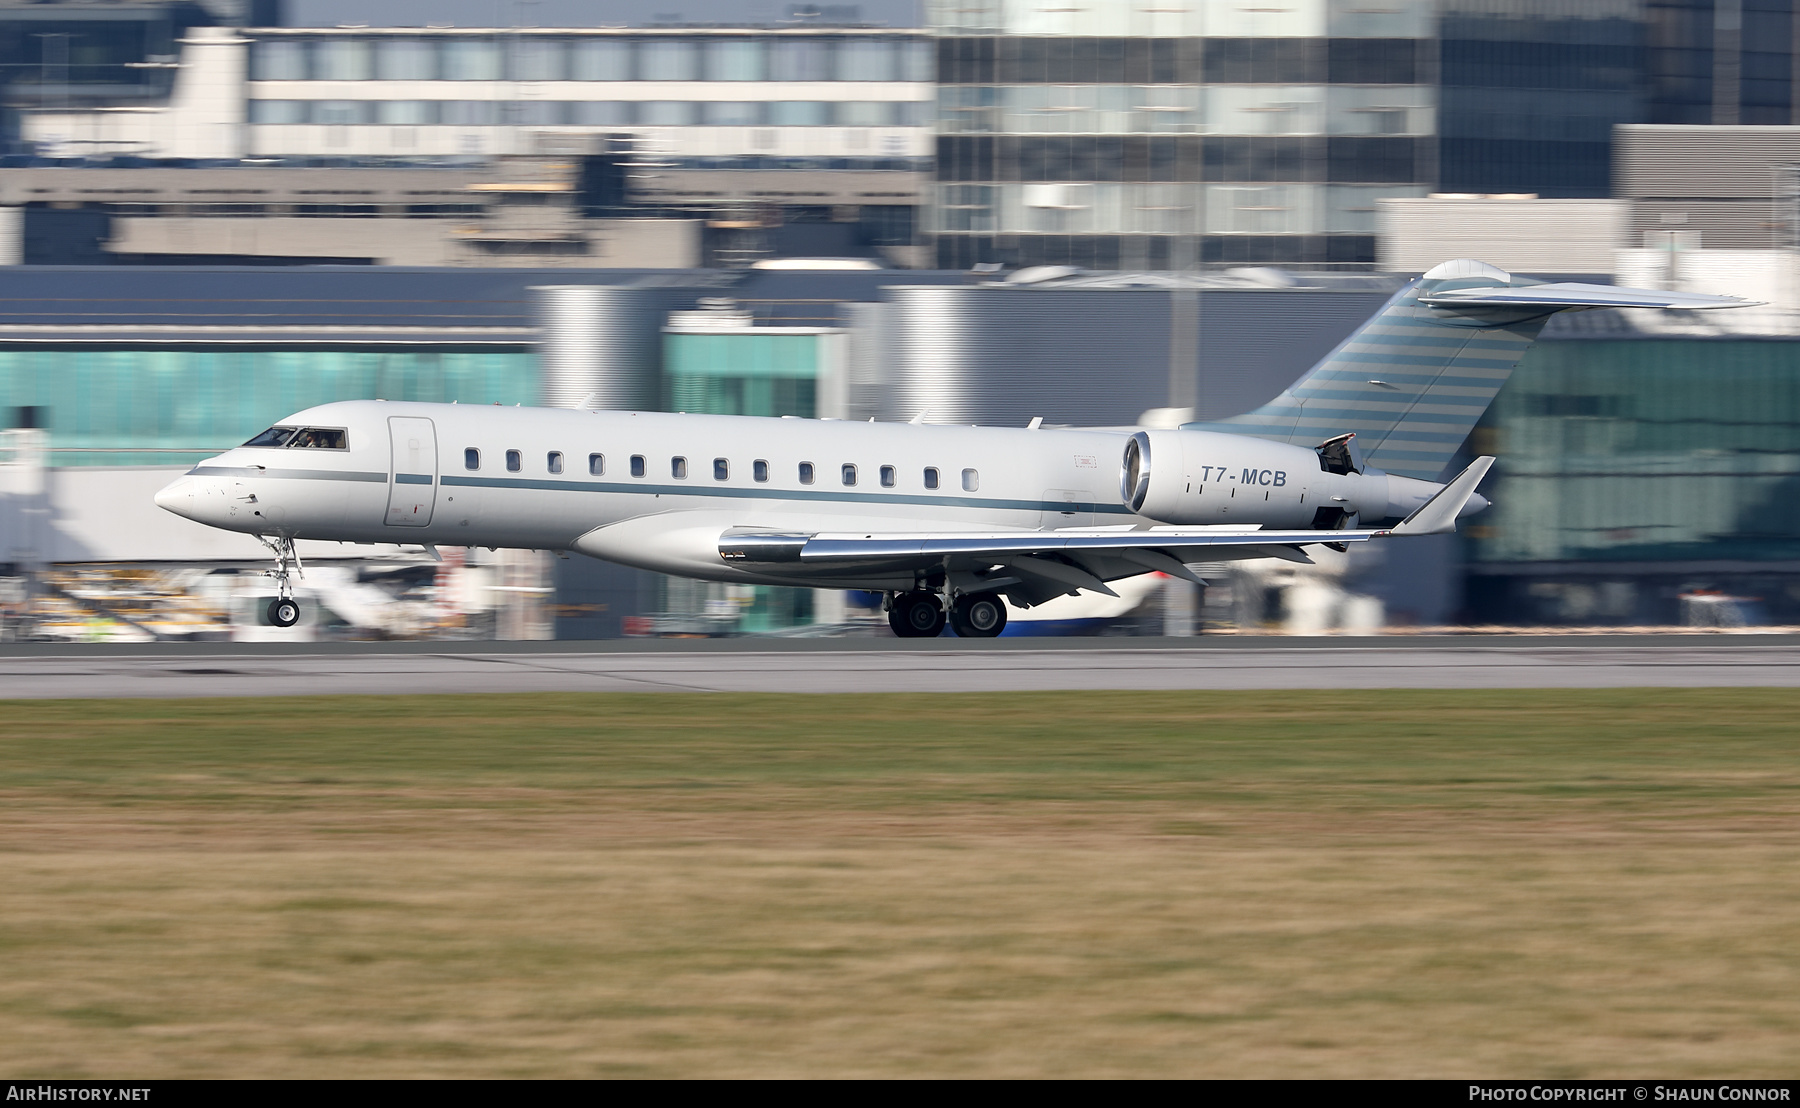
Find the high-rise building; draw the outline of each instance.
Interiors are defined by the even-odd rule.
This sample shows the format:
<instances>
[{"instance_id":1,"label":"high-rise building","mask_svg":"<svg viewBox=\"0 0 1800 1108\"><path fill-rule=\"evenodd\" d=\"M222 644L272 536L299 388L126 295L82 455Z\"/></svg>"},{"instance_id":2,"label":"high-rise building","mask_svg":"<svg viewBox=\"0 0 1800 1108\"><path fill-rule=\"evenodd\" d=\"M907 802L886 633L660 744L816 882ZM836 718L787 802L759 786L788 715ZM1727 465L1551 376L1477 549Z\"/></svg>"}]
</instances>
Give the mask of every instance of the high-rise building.
<instances>
[{"instance_id":1,"label":"high-rise building","mask_svg":"<svg viewBox=\"0 0 1800 1108\"><path fill-rule=\"evenodd\" d=\"M1426 194L1437 180L1435 6L1428 0L1292 0L1276 7L1214 0L1166 0L1153 6L1078 0L1054 6L999 0L936 0L928 9L938 38L938 142L932 230L941 267L997 262L1137 269L1180 268L1210 262L1373 262L1375 200Z\"/></svg>"},{"instance_id":2,"label":"high-rise building","mask_svg":"<svg viewBox=\"0 0 1800 1108\"><path fill-rule=\"evenodd\" d=\"M1614 128L1626 124L1800 125L1796 0L1303 0L1160 0L1155 6L1084 0L1049 6L1023 0L935 0L928 10L938 39L938 155L932 227L941 266L996 262L1156 269L1218 262L1315 263L1372 261L1375 200L1441 193L1586 198L1613 196Z\"/></svg>"},{"instance_id":3,"label":"high-rise building","mask_svg":"<svg viewBox=\"0 0 1800 1108\"><path fill-rule=\"evenodd\" d=\"M192 28L170 47L163 89L146 92L129 112L110 101L74 102L43 94L20 110L25 183L0 181L0 204L54 205L61 223L85 214L85 238L106 237L94 216L128 218L150 238L114 234L107 250L23 252L40 261L102 261L112 254L359 258L408 264L487 263L499 257L446 246L441 229L393 224L328 245L327 228L295 226L291 217L391 215L409 220L471 216L501 192L513 197L506 227L458 229L456 240L572 265L739 265L773 254L880 255L893 264L919 265L916 209L928 178L932 141L932 44L920 30L809 25L761 27L669 26L638 28ZM579 192L579 216L705 220L706 250L661 251L659 264L637 250L608 247L547 209L567 209ZM519 158L561 164L561 177L535 171L519 178ZM498 162L499 177L453 180L477 164ZM301 182L301 170L339 175L331 186ZM287 220L291 237L274 247L272 219ZM172 173L211 174L175 188Z\"/></svg>"},{"instance_id":4,"label":"high-rise building","mask_svg":"<svg viewBox=\"0 0 1800 1108\"><path fill-rule=\"evenodd\" d=\"M1651 27L1643 0L1588 0L1574 4L1545 0L1439 0L1436 34L1439 62L1438 191L1451 193L1520 194L1568 198L1610 197L1611 135L1616 125L1644 122L1649 112L1646 72Z\"/></svg>"}]
</instances>

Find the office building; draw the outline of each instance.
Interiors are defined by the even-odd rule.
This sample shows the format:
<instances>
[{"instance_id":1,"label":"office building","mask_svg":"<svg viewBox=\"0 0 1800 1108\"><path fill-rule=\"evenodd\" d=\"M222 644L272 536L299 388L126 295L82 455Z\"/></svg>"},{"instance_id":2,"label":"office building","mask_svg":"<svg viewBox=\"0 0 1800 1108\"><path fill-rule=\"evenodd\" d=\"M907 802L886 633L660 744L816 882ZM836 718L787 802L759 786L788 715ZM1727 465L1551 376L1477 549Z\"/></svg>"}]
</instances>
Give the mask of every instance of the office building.
<instances>
[{"instance_id":1,"label":"office building","mask_svg":"<svg viewBox=\"0 0 1800 1108\"><path fill-rule=\"evenodd\" d=\"M1369 263L1374 261L1375 200L1391 196L1423 196L1437 180L1432 5L1408 0L1376 8L1311 0L1273 8L1182 0L1158 6L1091 4L1049 8L987 0L943 0L928 9L938 40L938 144L932 228L940 266L1066 264L1103 269L1178 269L1214 262Z\"/></svg>"},{"instance_id":2,"label":"office building","mask_svg":"<svg viewBox=\"0 0 1800 1108\"><path fill-rule=\"evenodd\" d=\"M107 255L306 257L413 264L505 264L516 253L544 264L611 267L741 265L775 254L857 254L904 266L925 262L914 244L931 151L931 48L923 34L874 28L405 29L200 28L187 31L165 93L124 104L40 104L23 109L22 134L40 157L107 164L118 180L40 181L34 168L26 203L136 219L116 243L55 261L104 261ZM324 225L227 225L216 220L370 213L413 217L480 217L470 229L384 224L334 235ZM540 209L560 206L572 218L704 221L707 241L685 242L682 228L582 227ZM169 166L206 165L215 179L168 190ZM280 177L299 167L337 175L330 183ZM536 165L522 190L506 172L532 158ZM142 220L173 215L212 221L181 227Z\"/></svg>"},{"instance_id":3,"label":"office building","mask_svg":"<svg viewBox=\"0 0 1800 1108\"><path fill-rule=\"evenodd\" d=\"M580 139L619 134L640 137L658 160L680 164L832 168L832 162L900 161L930 156L930 45L918 32L869 29L640 28L636 29L290 28L207 28L182 39L178 74L167 102L139 112L30 110L24 137L62 153L184 159L299 158L462 159L581 150Z\"/></svg>"}]
</instances>

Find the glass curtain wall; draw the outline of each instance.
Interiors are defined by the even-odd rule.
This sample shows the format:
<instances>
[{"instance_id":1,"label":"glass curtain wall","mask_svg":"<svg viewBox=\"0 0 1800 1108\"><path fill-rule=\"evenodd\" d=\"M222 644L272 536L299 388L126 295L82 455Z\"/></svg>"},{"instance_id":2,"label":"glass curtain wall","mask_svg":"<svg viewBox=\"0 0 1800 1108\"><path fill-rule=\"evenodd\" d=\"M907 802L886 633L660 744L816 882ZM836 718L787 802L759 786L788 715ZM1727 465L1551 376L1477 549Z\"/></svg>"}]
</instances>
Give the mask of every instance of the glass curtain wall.
<instances>
[{"instance_id":1,"label":"glass curtain wall","mask_svg":"<svg viewBox=\"0 0 1800 1108\"><path fill-rule=\"evenodd\" d=\"M1793 95L1795 10L1792 0L1646 0L1650 102L1646 122L1694 125L1792 125L1800 122L1800 100Z\"/></svg>"},{"instance_id":2,"label":"glass curtain wall","mask_svg":"<svg viewBox=\"0 0 1800 1108\"><path fill-rule=\"evenodd\" d=\"M668 410L731 415L813 417L816 413L816 383L819 370L819 336L813 335L664 334L664 378Z\"/></svg>"},{"instance_id":3,"label":"glass curtain wall","mask_svg":"<svg viewBox=\"0 0 1800 1108\"><path fill-rule=\"evenodd\" d=\"M1739 561L1766 562L1800 560L1800 521L1788 507L1800 489L1800 341L1543 341L1527 353L1476 434L1475 450L1498 454L1492 506L1469 531L1473 560L1486 564Z\"/></svg>"},{"instance_id":4,"label":"glass curtain wall","mask_svg":"<svg viewBox=\"0 0 1800 1108\"><path fill-rule=\"evenodd\" d=\"M1160 13L1131 4L1067 10L947 0L934 6L938 41L938 184L932 224L942 268L964 268L977 263L1068 264L1105 269L1178 269L1211 262L1368 263L1374 261L1373 211L1378 198L1424 195L1435 179L1436 90L1429 4L1408 0L1371 9L1317 3L1265 8L1206 5Z\"/></svg>"},{"instance_id":5,"label":"glass curtain wall","mask_svg":"<svg viewBox=\"0 0 1800 1108\"><path fill-rule=\"evenodd\" d=\"M0 347L0 409L34 406L47 413L53 466L183 464L236 445L290 413L317 404L357 398L472 403L533 404L538 394L536 362L529 348L456 348L364 349L322 348L84 347Z\"/></svg>"},{"instance_id":6,"label":"glass curtain wall","mask_svg":"<svg viewBox=\"0 0 1800 1108\"><path fill-rule=\"evenodd\" d=\"M1639 0L1599 0L1557 8L1525 10L1488 0L1445 0L1440 25L1442 115L1440 153L1441 189L1452 192L1525 193L1559 197L1610 197L1612 134L1615 124L1645 121L1645 5Z\"/></svg>"},{"instance_id":7,"label":"glass curtain wall","mask_svg":"<svg viewBox=\"0 0 1800 1108\"><path fill-rule=\"evenodd\" d=\"M663 334L665 409L673 411L730 415L814 417L815 413L821 336L812 334L668 333ZM666 617L695 630L716 630L721 623L738 632L764 632L813 622L812 590L762 586L727 585L672 578L659 579L659 607ZM734 484L750 479L754 458L726 459ZM711 458L695 463L704 467L693 479L708 479L713 474Z\"/></svg>"}]
</instances>

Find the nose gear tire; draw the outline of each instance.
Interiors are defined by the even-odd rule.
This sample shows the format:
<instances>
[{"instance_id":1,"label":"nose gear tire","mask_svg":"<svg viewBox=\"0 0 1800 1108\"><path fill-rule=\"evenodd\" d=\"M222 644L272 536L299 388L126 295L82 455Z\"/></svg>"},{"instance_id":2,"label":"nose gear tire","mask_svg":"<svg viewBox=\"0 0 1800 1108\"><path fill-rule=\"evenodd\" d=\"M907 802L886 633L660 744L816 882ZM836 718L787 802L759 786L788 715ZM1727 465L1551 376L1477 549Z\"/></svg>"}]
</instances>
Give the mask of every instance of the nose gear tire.
<instances>
[{"instance_id":1,"label":"nose gear tire","mask_svg":"<svg viewBox=\"0 0 1800 1108\"><path fill-rule=\"evenodd\" d=\"M958 637L997 637L1004 629L1007 622L1007 615L1004 599L992 594L963 595L957 599L949 615L949 623Z\"/></svg>"},{"instance_id":2,"label":"nose gear tire","mask_svg":"<svg viewBox=\"0 0 1800 1108\"><path fill-rule=\"evenodd\" d=\"M296 601L286 598L278 598L270 602L267 611L268 619L274 626L286 628L296 624L300 616L300 607Z\"/></svg>"},{"instance_id":3,"label":"nose gear tire","mask_svg":"<svg viewBox=\"0 0 1800 1108\"><path fill-rule=\"evenodd\" d=\"M925 637L936 637L941 634L947 618L936 595L923 592L910 592L895 597L891 603L888 615L890 626L898 637L906 638Z\"/></svg>"}]
</instances>

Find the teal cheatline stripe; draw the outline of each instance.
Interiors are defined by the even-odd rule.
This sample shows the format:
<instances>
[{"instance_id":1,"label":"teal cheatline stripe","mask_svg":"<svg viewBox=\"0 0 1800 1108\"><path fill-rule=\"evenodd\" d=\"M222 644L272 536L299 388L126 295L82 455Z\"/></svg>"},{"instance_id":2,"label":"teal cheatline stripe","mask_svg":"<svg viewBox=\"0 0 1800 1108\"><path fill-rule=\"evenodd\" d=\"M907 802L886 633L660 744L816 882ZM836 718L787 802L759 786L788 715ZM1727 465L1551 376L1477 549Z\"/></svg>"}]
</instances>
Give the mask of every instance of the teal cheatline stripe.
<instances>
[{"instance_id":1,"label":"teal cheatline stripe","mask_svg":"<svg viewBox=\"0 0 1800 1108\"><path fill-rule=\"evenodd\" d=\"M431 485L433 478L428 474L415 474L401 473L395 475L395 483L413 485Z\"/></svg>"},{"instance_id":2,"label":"teal cheatline stripe","mask_svg":"<svg viewBox=\"0 0 1800 1108\"><path fill-rule=\"evenodd\" d=\"M188 475L250 477L262 479L293 479L383 483L388 481L387 473L326 470L276 469L263 469L247 467L205 466L195 466Z\"/></svg>"},{"instance_id":3,"label":"teal cheatline stripe","mask_svg":"<svg viewBox=\"0 0 1800 1108\"><path fill-rule=\"evenodd\" d=\"M1101 502L1089 504L1056 501L944 496L838 490L779 490L764 488L744 488L695 482L688 484L650 484L642 482L575 481L447 475L442 478L443 486L624 494L701 497L731 500L753 500L874 505L897 504L1027 511L1089 511L1099 514L1133 515L1125 505Z\"/></svg>"},{"instance_id":4,"label":"teal cheatline stripe","mask_svg":"<svg viewBox=\"0 0 1800 1108\"><path fill-rule=\"evenodd\" d=\"M1253 412L1223 420L1186 425L1195 429L1252 435L1300 445L1314 445L1334 435L1354 432L1369 466L1406 476L1434 479L1455 454L1541 330L1547 315L1510 322L1477 319L1424 308L1417 302L1425 286L1416 281L1396 295L1367 323L1279 396Z\"/></svg>"}]
</instances>

